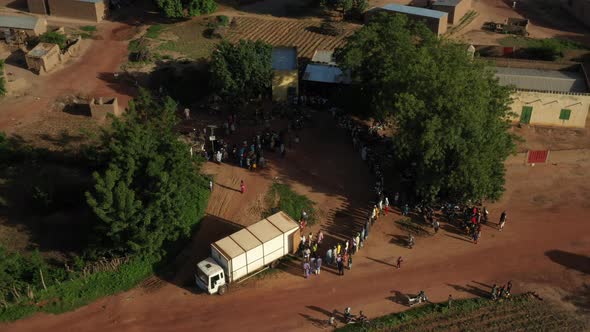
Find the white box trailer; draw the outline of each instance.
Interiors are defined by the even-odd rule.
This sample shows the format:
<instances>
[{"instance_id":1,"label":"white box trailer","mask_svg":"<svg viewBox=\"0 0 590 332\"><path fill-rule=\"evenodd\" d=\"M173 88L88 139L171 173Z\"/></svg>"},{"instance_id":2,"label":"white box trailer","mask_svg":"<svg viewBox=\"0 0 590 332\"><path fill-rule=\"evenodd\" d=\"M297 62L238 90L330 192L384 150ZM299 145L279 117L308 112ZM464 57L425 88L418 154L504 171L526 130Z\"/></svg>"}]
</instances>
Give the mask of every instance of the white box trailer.
<instances>
[{"instance_id":1,"label":"white box trailer","mask_svg":"<svg viewBox=\"0 0 590 332\"><path fill-rule=\"evenodd\" d=\"M295 253L300 241L299 224L283 212L281 211L252 225L211 244L211 257L197 264L197 273L195 277L197 285L211 294L216 293L223 294L227 289L226 284L231 283L254 273L267 266L275 266L280 258L288 254Z\"/></svg>"}]
</instances>

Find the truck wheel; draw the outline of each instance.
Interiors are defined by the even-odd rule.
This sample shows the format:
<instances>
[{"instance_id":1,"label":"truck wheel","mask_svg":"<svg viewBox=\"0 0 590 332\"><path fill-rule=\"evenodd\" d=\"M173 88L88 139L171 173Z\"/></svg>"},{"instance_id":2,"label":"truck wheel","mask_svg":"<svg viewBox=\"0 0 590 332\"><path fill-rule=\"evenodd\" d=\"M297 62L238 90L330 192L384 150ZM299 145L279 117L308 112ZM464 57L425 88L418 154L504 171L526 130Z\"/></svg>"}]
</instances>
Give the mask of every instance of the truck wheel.
<instances>
[{"instance_id":1,"label":"truck wheel","mask_svg":"<svg viewBox=\"0 0 590 332\"><path fill-rule=\"evenodd\" d=\"M225 294L227 290L227 286L226 285L222 285L224 286L219 287L218 292L219 295L223 295Z\"/></svg>"},{"instance_id":2,"label":"truck wheel","mask_svg":"<svg viewBox=\"0 0 590 332\"><path fill-rule=\"evenodd\" d=\"M273 261L270 265L270 267L274 269L278 267L279 263L279 262L280 261L277 260Z\"/></svg>"}]
</instances>

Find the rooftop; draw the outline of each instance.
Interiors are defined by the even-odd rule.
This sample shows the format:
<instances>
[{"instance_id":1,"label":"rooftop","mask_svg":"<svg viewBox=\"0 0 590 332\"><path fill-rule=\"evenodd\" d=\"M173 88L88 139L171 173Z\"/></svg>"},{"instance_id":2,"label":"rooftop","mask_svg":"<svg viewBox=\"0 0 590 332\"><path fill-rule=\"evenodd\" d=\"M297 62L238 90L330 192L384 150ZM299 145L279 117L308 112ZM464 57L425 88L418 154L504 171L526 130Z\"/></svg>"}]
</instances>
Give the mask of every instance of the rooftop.
<instances>
[{"instance_id":1,"label":"rooftop","mask_svg":"<svg viewBox=\"0 0 590 332\"><path fill-rule=\"evenodd\" d=\"M501 85L514 85L517 89L553 92L561 92L584 93L590 92L586 84L584 74L576 72L518 68L500 67L495 67L496 75Z\"/></svg>"},{"instance_id":2,"label":"rooftop","mask_svg":"<svg viewBox=\"0 0 590 332\"><path fill-rule=\"evenodd\" d=\"M31 16L14 16L0 15L0 27L20 29L24 29L33 30L37 24L39 18Z\"/></svg>"},{"instance_id":3,"label":"rooftop","mask_svg":"<svg viewBox=\"0 0 590 332\"><path fill-rule=\"evenodd\" d=\"M350 77L344 74L341 69L335 66L326 65L322 64L308 64L306 68L305 72L303 76L303 80L316 82L327 83L339 83L350 84Z\"/></svg>"},{"instance_id":4,"label":"rooftop","mask_svg":"<svg viewBox=\"0 0 590 332\"><path fill-rule=\"evenodd\" d=\"M444 12L428 9L417 7L407 6L395 4L388 4L379 8L386 10L406 14L427 17L439 19L448 15L446 12Z\"/></svg>"},{"instance_id":5,"label":"rooftop","mask_svg":"<svg viewBox=\"0 0 590 332\"><path fill-rule=\"evenodd\" d=\"M223 270L213 259L209 258L207 258L197 264L198 268L202 271L208 276L214 275L223 271Z\"/></svg>"},{"instance_id":6,"label":"rooftop","mask_svg":"<svg viewBox=\"0 0 590 332\"><path fill-rule=\"evenodd\" d=\"M448 6L453 7L458 5L463 0L436 0L434 3L434 5L443 6Z\"/></svg>"},{"instance_id":7,"label":"rooftop","mask_svg":"<svg viewBox=\"0 0 590 332\"><path fill-rule=\"evenodd\" d=\"M297 52L296 48L292 47L275 47L272 51L272 69L277 70L293 70L297 69Z\"/></svg>"},{"instance_id":8,"label":"rooftop","mask_svg":"<svg viewBox=\"0 0 590 332\"><path fill-rule=\"evenodd\" d=\"M336 65L335 61L333 56L334 52L333 50L316 50L313 55L311 61L311 62L318 63L328 64L332 65Z\"/></svg>"},{"instance_id":9,"label":"rooftop","mask_svg":"<svg viewBox=\"0 0 590 332\"><path fill-rule=\"evenodd\" d=\"M46 43L39 43L39 44L32 49L32 50L27 53L27 56L38 58L40 58L47 54L50 50L58 46L56 44Z\"/></svg>"}]
</instances>

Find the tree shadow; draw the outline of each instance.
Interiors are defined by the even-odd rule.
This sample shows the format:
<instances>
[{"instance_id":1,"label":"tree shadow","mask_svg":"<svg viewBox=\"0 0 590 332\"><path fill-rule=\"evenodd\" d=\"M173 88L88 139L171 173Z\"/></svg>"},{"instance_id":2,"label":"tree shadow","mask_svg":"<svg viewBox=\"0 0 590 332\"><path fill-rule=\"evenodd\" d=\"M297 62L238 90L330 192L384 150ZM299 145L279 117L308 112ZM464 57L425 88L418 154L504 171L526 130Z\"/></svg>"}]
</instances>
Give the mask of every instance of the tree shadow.
<instances>
[{"instance_id":1,"label":"tree shadow","mask_svg":"<svg viewBox=\"0 0 590 332\"><path fill-rule=\"evenodd\" d=\"M386 234L392 237L389 242L403 248L407 248L408 238L408 237L404 235Z\"/></svg>"},{"instance_id":2,"label":"tree shadow","mask_svg":"<svg viewBox=\"0 0 590 332\"><path fill-rule=\"evenodd\" d=\"M64 112L72 115L79 116L90 117L91 115L90 105L87 103L69 103L64 106L63 111Z\"/></svg>"},{"instance_id":3,"label":"tree shadow","mask_svg":"<svg viewBox=\"0 0 590 332\"><path fill-rule=\"evenodd\" d=\"M552 250L545 252L545 256L547 256L550 260L567 268L575 270L585 274L590 274L590 257L574 253L564 251L560 250Z\"/></svg>"},{"instance_id":4,"label":"tree shadow","mask_svg":"<svg viewBox=\"0 0 590 332\"><path fill-rule=\"evenodd\" d=\"M309 315L301 313L299 313L299 315L309 321L314 326L320 328L325 328L329 326L329 323L327 319L320 319L312 317Z\"/></svg>"}]
</instances>

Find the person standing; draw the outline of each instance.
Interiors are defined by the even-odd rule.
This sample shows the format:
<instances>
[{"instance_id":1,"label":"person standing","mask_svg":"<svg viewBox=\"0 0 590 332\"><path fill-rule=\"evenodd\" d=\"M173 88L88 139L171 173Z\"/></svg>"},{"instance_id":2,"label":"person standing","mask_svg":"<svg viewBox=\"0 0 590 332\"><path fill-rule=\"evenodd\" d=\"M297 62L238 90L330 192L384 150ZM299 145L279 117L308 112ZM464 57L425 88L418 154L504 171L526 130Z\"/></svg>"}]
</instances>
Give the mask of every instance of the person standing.
<instances>
[{"instance_id":1,"label":"person standing","mask_svg":"<svg viewBox=\"0 0 590 332\"><path fill-rule=\"evenodd\" d=\"M453 298L451 294L449 294L448 299L448 308L450 309L452 306Z\"/></svg>"},{"instance_id":2,"label":"person standing","mask_svg":"<svg viewBox=\"0 0 590 332\"><path fill-rule=\"evenodd\" d=\"M323 232L320 230L318 233L317 240L318 244L322 245L320 244L323 242L324 236Z\"/></svg>"},{"instance_id":3,"label":"person standing","mask_svg":"<svg viewBox=\"0 0 590 332\"><path fill-rule=\"evenodd\" d=\"M246 190L246 188L245 184L243 180L241 180L240 186L240 190L241 194L244 194Z\"/></svg>"},{"instance_id":4,"label":"person standing","mask_svg":"<svg viewBox=\"0 0 590 332\"><path fill-rule=\"evenodd\" d=\"M321 271L322 261L321 257L318 257L316 260L316 274L319 275L320 275Z\"/></svg>"},{"instance_id":5,"label":"person standing","mask_svg":"<svg viewBox=\"0 0 590 332\"><path fill-rule=\"evenodd\" d=\"M342 249L341 243L338 243L337 247L336 256L340 256L341 254L341 247Z\"/></svg>"},{"instance_id":6,"label":"person standing","mask_svg":"<svg viewBox=\"0 0 590 332\"><path fill-rule=\"evenodd\" d=\"M407 216L409 213L409 207L407 203L406 203L403 208L402 216L403 214L403 216Z\"/></svg>"},{"instance_id":7,"label":"person standing","mask_svg":"<svg viewBox=\"0 0 590 332\"><path fill-rule=\"evenodd\" d=\"M366 221L365 226L365 240L367 239L369 234L370 228L370 221L368 221L370 220Z\"/></svg>"},{"instance_id":8,"label":"person standing","mask_svg":"<svg viewBox=\"0 0 590 332\"><path fill-rule=\"evenodd\" d=\"M499 226L499 231L502 231L506 222L507 218L507 216L506 211L503 211L500 217Z\"/></svg>"},{"instance_id":9,"label":"person standing","mask_svg":"<svg viewBox=\"0 0 590 332\"><path fill-rule=\"evenodd\" d=\"M378 205L378 210L380 214L383 214L383 200L381 199L379 199L378 203L377 207Z\"/></svg>"},{"instance_id":10,"label":"person standing","mask_svg":"<svg viewBox=\"0 0 590 332\"><path fill-rule=\"evenodd\" d=\"M401 263L402 265L403 260L402 256L399 256L396 263L396 268L399 269L401 268Z\"/></svg>"},{"instance_id":11,"label":"person standing","mask_svg":"<svg viewBox=\"0 0 590 332\"><path fill-rule=\"evenodd\" d=\"M397 206L399 201L399 192L396 192L394 196L394 205Z\"/></svg>"},{"instance_id":12,"label":"person standing","mask_svg":"<svg viewBox=\"0 0 590 332\"><path fill-rule=\"evenodd\" d=\"M332 248L328 248L327 252L326 253L326 260L327 264L332 264Z\"/></svg>"},{"instance_id":13,"label":"person standing","mask_svg":"<svg viewBox=\"0 0 590 332\"><path fill-rule=\"evenodd\" d=\"M358 252L360 245L360 233L357 233L356 237L355 238L356 243L355 250L355 255L356 253L357 252Z\"/></svg>"},{"instance_id":14,"label":"person standing","mask_svg":"<svg viewBox=\"0 0 590 332\"><path fill-rule=\"evenodd\" d=\"M436 221L435 219L434 224L434 229L435 233L439 233L438 232L440 228L440 224L437 219Z\"/></svg>"},{"instance_id":15,"label":"person standing","mask_svg":"<svg viewBox=\"0 0 590 332\"><path fill-rule=\"evenodd\" d=\"M213 181L211 180L210 179L209 184L210 192L214 191L213 190Z\"/></svg>"},{"instance_id":16,"label":"person standing","mask_svg":"<svg viewBox=\"0 0 590 332\"><path fill-rule=\"evenodd\" d=\"M186 120L190 120L190 112L189 108L185 108L184 110L185 118Z\"/></svg>"},{"instance_id":17,"label":"person standing","mask_svg":"<svg viewBox=\"0 0 590 332\"><path fill-rule=\"evenodd\" d=\"M344 275L344 269L343 265L342 256L338 255L336 261L337 259L337 265L340 277Z\"/></svg>"},{"instance_id":18,"label":"person standing","mask_svg":"<svg viewBox=\"0 0 590 332\"><path fill-rule=\"evenodd\" d=\"M384 200L384 213L386 217L389 211L389 201L387 195Z\"/></svg>"},{"instance_id":19,"label":"person standing","mask_svg":"<svg viewBox=\"0 0 590 332\"><path fill-rule=\"evenodd\" d=\"M307 279L309 275L310 271L310 265L306 260L303 265L304 275L305 278Z\"/></svg>"},{"instance_id":20,"label":"person standing","mask_svg":"<svg viewBox=\"0 0 590 332\"><path fill-rule=\"evenodd\" d=\"M352 268L352 255L348 255L348 269L351 270Z\"/></svg>"}]
</instances>

